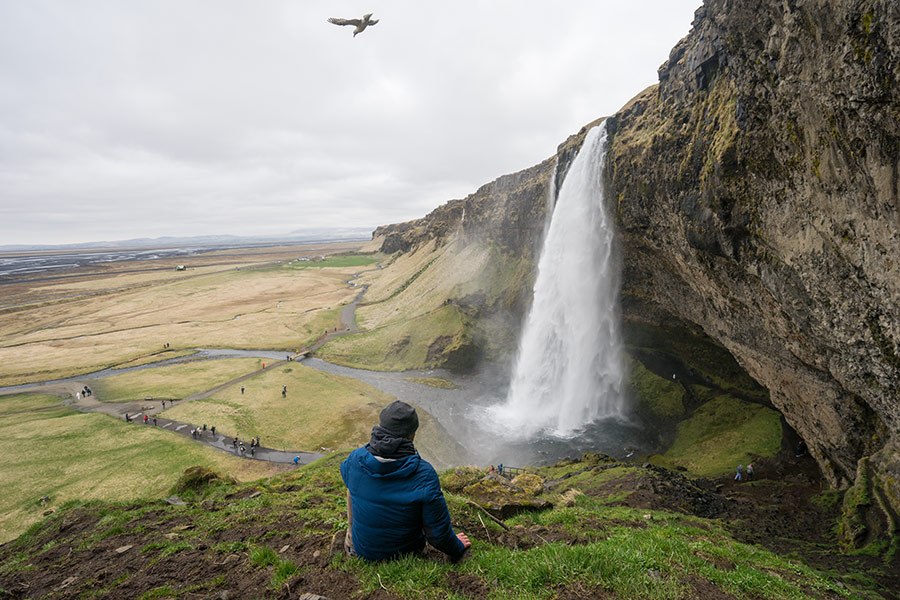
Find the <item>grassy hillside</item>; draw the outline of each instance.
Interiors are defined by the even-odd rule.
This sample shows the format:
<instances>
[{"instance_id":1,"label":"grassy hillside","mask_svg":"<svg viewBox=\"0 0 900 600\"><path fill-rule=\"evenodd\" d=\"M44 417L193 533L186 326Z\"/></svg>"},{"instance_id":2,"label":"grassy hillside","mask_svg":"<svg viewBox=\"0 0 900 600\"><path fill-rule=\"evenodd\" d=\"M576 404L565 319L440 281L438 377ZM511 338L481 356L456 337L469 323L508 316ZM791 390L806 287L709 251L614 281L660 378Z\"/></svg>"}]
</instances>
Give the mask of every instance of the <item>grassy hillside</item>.
<instances>
[{"instance_id":1,"label":"grassy hillside","mask_svg":"<svg viewBox=\"0 0 900 600\"><path fill-rule=\"evenodd\" d=\"M133 597L137 598L250 597L293 598L307 592L335 598L666 598L876 598L880 577L890 577L868 564L868 575L858 573L863 564L848 560L829 573L815 569L799 558L785 559L759 546L740 542L725 525L730 521L727 500L674 474L620 465L599 456L565 463L510 481L470 468L447 472L442 476L454 524L473 538L473 548L460 564L451 564L435 553L375 565L343 556L341 548L345 523L345 492L336 469L344 454L335 454L285 475L246 484L227 484L195 472L176 488L188 504L77 502L52 515L14 542L0 548L0 587L14 597L25 590L35 598L65 588L65 597ZM503 504L520 506L528 499L546 507L495 518ZM690 504L711 506L725 521L690 514ZM647 492L665 482L675 491L663 496ZM663 498L684 500L685 506L661 506Z\"/></svg>"},{"instance_id":2,"label":"grassy hillside","mask_svg":"<svg viewBox=\"0 0 900 600\"><path fill-rule=\"evenodd\" d=\"M0 397L0 453L3 457L3 467L0 471L0 542L8 541L40 518L44 511L54 509L71 500L99 500L132 501L138 498L163 497L187 466L198 465L214 468L245 481L277 472L278 466L256 461L241 460L160 429L127 424L104 415L78 413L62 405L61 399L44 395L23 395Z\"/></svg>"}]
</instances>

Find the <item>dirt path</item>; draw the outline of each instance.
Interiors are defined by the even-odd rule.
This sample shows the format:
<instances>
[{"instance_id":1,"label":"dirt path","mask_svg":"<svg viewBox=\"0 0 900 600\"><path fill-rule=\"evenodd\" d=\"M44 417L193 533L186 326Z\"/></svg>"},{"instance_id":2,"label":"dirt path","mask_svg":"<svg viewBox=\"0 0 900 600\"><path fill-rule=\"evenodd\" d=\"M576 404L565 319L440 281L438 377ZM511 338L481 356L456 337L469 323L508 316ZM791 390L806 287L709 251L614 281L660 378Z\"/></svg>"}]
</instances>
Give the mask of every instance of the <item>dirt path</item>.
<instances>
[{"instance_id":1,"label":"dirt path","mask_svg":"<svg viewBox=\"0 0 900 600\"><path fill-rule=\"evenodd\" d=\"M92 378L59 380L29 384L21 391L59 396L65 404L79 411L105 414L114 418L125 420L139 427L158 427L186 437L190 436L199 443L249 459L285 463L307 464L325 455L317 452L280 450L261 446L250 453L249 442L244 442L245 452L240 453L241 441L221 432L200 431L200 426L160 417L166 402L173 406L177 403L208 398L222 390L255 377L262 372L277 368L293 361L301 361L332 339L359 331L354 313L368 286L362 286L352 302L343 307L340 314L341 328L323 332L311 345L293 354L289 353L284 360L277 360L269 363L262 369L253 371L182 399L150 399L121 402L102 402L94 394L86 395L82 393ZM191 430L199 430L198 435L192 435ZM144 368L153 368L150 364ZM11 389L7 393L16 393Z\"/></svg>"}]
</instances>

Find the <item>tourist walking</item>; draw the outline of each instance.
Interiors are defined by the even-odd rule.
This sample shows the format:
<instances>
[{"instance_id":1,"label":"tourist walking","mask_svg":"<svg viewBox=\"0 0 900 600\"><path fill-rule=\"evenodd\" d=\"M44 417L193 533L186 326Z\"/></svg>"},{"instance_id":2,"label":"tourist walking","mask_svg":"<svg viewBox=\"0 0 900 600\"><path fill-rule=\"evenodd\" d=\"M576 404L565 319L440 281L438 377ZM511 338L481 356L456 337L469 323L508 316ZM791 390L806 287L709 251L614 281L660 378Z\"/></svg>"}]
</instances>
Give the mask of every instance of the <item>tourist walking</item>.
<instances>
[{"instance_id":1,"label":"tourist walking","mask_svg":"<svg viewBox=\"0 0 900 600\"><path fill-rule=\"evenodd\" d=\"M743 480L743 476L744 468L742 464L737 465L736 473L734 479L734 480L739 482Z\"/></svg>"}]
</instances>

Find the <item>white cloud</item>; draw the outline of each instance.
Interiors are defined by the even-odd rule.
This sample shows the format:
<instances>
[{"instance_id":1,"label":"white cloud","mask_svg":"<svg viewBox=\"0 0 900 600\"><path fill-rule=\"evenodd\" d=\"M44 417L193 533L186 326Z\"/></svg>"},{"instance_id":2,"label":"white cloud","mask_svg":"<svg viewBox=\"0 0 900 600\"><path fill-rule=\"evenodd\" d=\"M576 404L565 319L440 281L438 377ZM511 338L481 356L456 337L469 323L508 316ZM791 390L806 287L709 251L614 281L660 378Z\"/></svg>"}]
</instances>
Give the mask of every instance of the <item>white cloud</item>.
<instances>
[{"instance_id":1,"label":"white cloud","mask_svg":"<svg viewBox=\"0 0 900 600\"><path fill-rule=\"evenodd\" d=\"M418 217L447 200L463 196L495 177L533 165L554 153L556 145L587 122L614 111L656 78L656 69L687 30L699 0L648 0L626 3L573 0L566 3L462 0L443 4L393 0L378 3L272 0L260 4L245 1L151 0L144 2L30 0L0 3L0 217L5 226L4 243L53 243L166 235L280 233L307 226L370 226ZM351 30L326 23L328 16L354 17L372 11L380 23L353 39Z\"/></svg>"}]
</instances>

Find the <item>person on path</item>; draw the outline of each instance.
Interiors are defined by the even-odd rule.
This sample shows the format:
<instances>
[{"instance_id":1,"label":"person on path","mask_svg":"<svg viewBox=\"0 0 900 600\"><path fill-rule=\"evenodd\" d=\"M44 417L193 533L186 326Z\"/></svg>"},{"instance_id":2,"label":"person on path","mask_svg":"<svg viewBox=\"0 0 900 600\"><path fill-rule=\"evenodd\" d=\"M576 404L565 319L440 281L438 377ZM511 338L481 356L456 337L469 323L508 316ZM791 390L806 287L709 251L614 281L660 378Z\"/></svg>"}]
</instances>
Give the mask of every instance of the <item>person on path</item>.
<instances>
[{"instance_id":1,"label":"person on path","mask_svg":"<svg viewBox=\"0 0 900 600\"><path fill-rule=\"evenodd\" d=\"M293 464L296 466L298 466L300 461L300 457L298 455L293 457Z\"/></svg>"},{"instance_id":2,"label":"person on path","mask_svg":"<svg viewBox=\"0 0 900 600\"><path fill-rule=\"evenodd\" d=\"M160 401L162 402L162 408L165 409L166 405L166 401L164 400Z\"/></svg>"},{"instance_id":3,"label":"person on path","mask_svg":"<svg viewBox=\"0 0 900 600\"><path fill-rule=\"evenodd\" d=\"M734 480L739 482L743 480L743 473L744 469L742 464L737 465L736 473L734 479Z\"/></svg>"},{"instance_id":4,"label":"person on path","mask_svg":"<svg viewBox=\"0 0 900 600\"><path fill-rule=\"evenodd\" d=\"M752 463L749 463L746 468L746 481L751 481L753 477L754 472L754 468Z\"/></svg>"},{"instance_id":5,"label":"person on path","mask_svg":"<svg viewBox=\"0 0 900 600\"><path fill-rule=\"evenodd\" d=\"M340 465L341 476L348 489L348 519L350 526L345 541L345 549L349 554L373 561L395 558L402 555L422 553L427 541L455 561L461 558L471 543L464 533L455 534L437 474L431 464L420 457L413 444L419 423L415 408L401 401L395 401L381 411L378 425L373 427L370 442L354 451Z\"/></svg>"},{"instance_id":6,"label":"person on path","mask_svg":"<svg viewBox=\"0 0 900 600\"><path fill-rule=\"evenodd\" d=\"M212 426L210 430L212 435L215 436L216 432L216 427L214 426Z\"/></svg>"},{"instance_id":7,"label":"person on path","mask_svg":"<svg viewBox=\"0 0 900 600\"><path fill-rule=\"evenodd\" d=\"M145 425L148 423L149 418L147 414L144 414L143 417L143 421Z\"/></svg>"},{"instance_id":8,"label":"person on path","mask_svg":"<svg viewBox=\"0 0 900 600\"><path fill-rule=\"evenodd\" d=\"M154 416L152 420L153 420L153 425L156 426L158 425L157 418Z\"/></svg>"},{"instance_id":9,"label":"person on path","mask_svg":"<svg viewBox=\"0 0 900 600\"><path fill-rule=\"evenodd\" d=\"M233 448L236 449L238 448L238 438L236 435L233 440Z\"/></svg>"}]
</instances>

